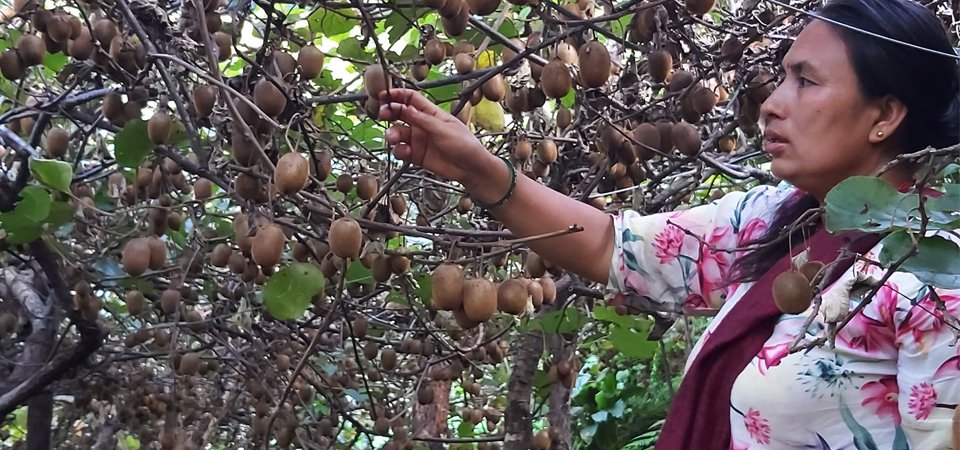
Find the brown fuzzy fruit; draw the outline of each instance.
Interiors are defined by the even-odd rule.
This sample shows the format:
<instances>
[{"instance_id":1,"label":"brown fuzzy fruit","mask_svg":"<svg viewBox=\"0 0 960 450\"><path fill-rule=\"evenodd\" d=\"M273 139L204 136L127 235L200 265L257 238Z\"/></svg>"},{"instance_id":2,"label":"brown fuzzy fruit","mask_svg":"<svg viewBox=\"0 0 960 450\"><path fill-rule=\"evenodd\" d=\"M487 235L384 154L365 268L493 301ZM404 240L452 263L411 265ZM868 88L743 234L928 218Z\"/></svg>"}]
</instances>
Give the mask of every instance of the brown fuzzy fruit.
<instances>
[{"instance_id":1,"label":"brown fuzzy fruit","mask_svg":"<svg viewBox=\"0 0 960 450\"><path fill-rule=\"evenodd\" d=\"M675 92L683 90L692 84L694 80L693 76L690 72L683 70L678 70L672 74L667 87L668 91Z\"/></svg>"},{"instance_id":2,"label":"brown fuzzy fruit","mask_svg":"<svg viewBox=\"0 0 960 450\"><path fill-rule=\"evenodd\" d=\"M497 308L497 291L492 282L484 278L474 278L464 281L463 290L463 311L466 317L472 321L481 322L488 320L494 316Z\"/></svg>"},{"instance_id":3,"label":"brown fuzzy fruit","mask_svg":"<svg viewBox=\"0 0 960 450\"><path fill-rule=\"evenodd\" d=\"M111 19L105 18L101 18L94 22L92 29L92 34L100 43L103 48L108 48L114 37L115 37L119 34L119 30L116 24Z\"/></svg>"},{"instance_id":4,"label":"brown fuzzy fruit","mask_svg":"<svg viewBox=\"0 0 960 450\"><path fill-rule=\"evenodd\" d=\"M22 78L26 73L26 69L21 62L17 53L14 49L9 49L0 53L0 74L2 74L4 78L11 80L16 80Z\"/></svg>"},{"instance_id":5,"label":"brown fuzzy fruit","mask_svg":"<svg viewBox=\"0 0 960 450\"><path fill-rule=\"evenodd\" d=\"M353 188L354 183L352 175L347 173L343 173L337 177L335 184L336 189L340 192L346 194L350 192Z\"/></svg>"},{"instance_id":6,"label":"brown fuzzy fruit","mask_svg":"<svg viewBox=\"0 0 960 450\"><path fill-rule=\"evenodd\" d=\"M123 249L121 257L121 263L125 271L132 276L138 276L144 273L149 265L150 261L150 247L146 240L138 237L127 242Z\"/></svg>"},{"instance_id":7,"label":"brown fuzzy fruit","mask_svg":"<svg viewBox=\"0 0 960 450\"><path fill-rule=\"evenodd\" d=\"M173 119L167 114L161 111L154 114L149 120L147 124L148 128L148 136L155 144L162 145L167 143L172 129Z\"/></svg>"},{"instance_id":8,"label":"brown fuzzy fruit","mask_svg":"<svg viewBox=\"0 0 960 450\"><path fill-rule=\"evenodd\" d=\"M491 14L497 10L501 2L500 0L466 0L469 10L473 14L483 16Z\"/></svg>"},{"instance_id":9,"label":"brown fuzzy fruit","mask_svg":"<svg viewBox=\"0 0 960 450\"><path fill-rule=\"evenodd\" d=\"M218 91L216 87L211 85L202 85L195 90L193 101L195 109L201 117L208 117L212 112L216 103L218 95Z\"/></svg>"},{"instance_id":10,"label":"brown fuzzy fruit","mask_svg":"<svg viewBox=\"0 0 960 450\"><path fill-rule=\"evenodd\" d=\"M677 149L681 153L687 156L692 156L700 151L701 143L699 132L695 126L684 122L679 122L674 124L670 133L670 137L672 142Z\"/></svg>"},{"instance_id":11,"label":"brown fuzzy fruit","mask_svg":"<svg viewBox=\"0 0 960 450\"><path fill-rule=\"evenodd\" d=\"M435 309L442 310L454 310L462 308L464 284L464 276L462 268L458 265L450 263L443 263L436 268L433 272L432 279L432 304Z\"/></svg>"},{"instance_id":12,"label":"brown fuzzy fruit","mask_svg":"<svg viewBox=\"0 0 960 450\"><path fill-rule=\"evenodd\" d=\"M81 61L89 59L95 50L94 42L89 30L85 27L82 27L80 35L75 39L68 40L67 49L67 53L74 58Z\"/></svg>"},{"instance_id":13,"label":"brown fuzzy fruit","mask_svg":"<svg viewBox=\"0 0 960 450\"><path fill-rule=\"evenodd\" d=\"M210 199L212 196L212 182L205 178L200 178L194 183L193 187L194 197L196 200L203 201Z\"/></svg>"},{"instance_id":14,"label":"brown fuzzy fruit","mask_svg":"<svg viewBox=\"0 0 960 450\"><path fill-rule=\"evenodd\" d=\"M274 182L277 188L281 193L289 195L299 192L307 184L309 173L309 164L305 157L297 152L288 152L279 159L276 165L276 169L274 175Z\"/></svg>"},{"instance_id":15,"label":"brown fuzzy fruit","mask_svg":"<svg viewBox=\"0 0 960 450\"><path fill-rule=\"evenodd\" d=\"M407 204L405 198L399 194L395 194L390 197L389 203L390 202L391 209L396 215L402 216L406 213L407 209Z\"/></svg>"},{"instance_id":16,"label":"brown fuzzy fruit","mask_svg":"<svg viewBox=\"0 0 960 450\"><path fill-rule=\"evenodd\" d=\"M648 56L648 73L654 81L659 83L664 81L668 76L672 67L672 55L667 50L657 50L651 52Z\"/></svg>"},{"instance_id":17,"label":"brown fuzzy fruit","mask_svg":"<svg viewBox=\"0 0 960 450\"><path fill-rule=\"evenodd\" d=\"M573 116L570 110L566 108L561 106L556 113L556 124L559 129L563 130L570 126L573 120Z\"/></svg>"},{"instance_id":18,"label":"brown fuzzy fruit","mask_svg":"<svg viewBox=\"0 0 960 450\"><path fill-rule=\"evenodd\" d=\"M396 367L397 359L397 355L396 351L392 348L386 348L381 351L381 368L385 370L392 370Z\"/></svg>"},{"instance_id":19,"label":"brown fuzzy fruit","mask_svg":"<svg viewBox=\"0 0 960 450\"><path fill-rule=\"evenodd\" d=\"M30 34L22 34L17 44L17 50L23 64L27 66L33 66L42 64L46 51L45 45L40 37Z\"/></svg>"},{"instance_id":20,"label":"brown fuzzy fruit","mask_svg":"<svg viewBox=\"0 0 960 450\"><path fill-rule=\"evenodd\" d=\"M580 80L581 84L588 88L598 88L606 84L610 74L611 59L608 51L604 45L597 41L593 40L582 45L579 51Z\"/></svg>"},{"instance_id":21,"label":"brown fuzzy fruit","mask_svg":"<svg viewBox=\"0 0 960 450\"><path fill-rule=\"evenodd\" d=\"M266 79L261 79L256 84L254 88L254 103L266 114L270 116L278 116L286 107L287 99L281 91L270 81Z\"/></svg>"},{"instance_id":22,"label":"brown fuzzy fruit","mask_svg":"<svg viewBox=\"0 0 960 450\"><path fill-rule=\"evenodd\" d=\"M532 155L533 151L533 147L529 140L525 139L521 139L516 142L514 149L514 158L520 161L524 161Z\"/></svg>"},{"instance_id":23,"label":"brown fuzzy fruit","mask_svg":"<svg viewBox=\"0 0 960 450\"><path fill-rule=\"evenodd\" d=\"M58 126L52 128L48 133L45 148L47 155L52 158L58 158L63 156L66 154L69 144L69 133Z\"/></svg>"},{"instance_id":24,"label":"brown fuzzy fruit","mask_svg":"<svg viewBox=\"0 0 960 450\"><path fill-rule=\"evenodd\" d=\"M324 63L324 53L318 49L313 45L308 45L301 48L298 55L298 63L300 66L301 74L304 79L311 80L319 76L322 71Z\"/></svg>"},{"instance_id":25,"label":"brown fuzzy fruit","mask_svg":"<svg viewBox=\"0 0 960 450\"><path fill-rule=\"evenodd\" d=\"M142 293L138 290L131 290L125 294L124 299L128 313L135 316L143 313L147 307L147 303Z\"/></svg>"},{"instance_id":26,"label":"brown fuzzy fruit","mask_svg":"<svg viewBox=\"0 0 960 450\"><path fill-rule=\"evenodd\" d=\"M165 243L159 237L153 236L152 237L146 238L148 246L150 250L150 257L149 268L152 270L158 270L163 267L167 260L166 247ZM172 213L169 217L174 217Z\"/></svg>"},{"instance_id":27,"label":"brown fuzzy fruit","mask_svg":"<svg viewBox=\"0 0 960 450\"><path fill-rule=\"evenodd\" d=\"M180 361L179 368L178 370L181 375L191 375L195 374L199 371L201 364L201 359L199 354L191 352L191 353L184 354Z\"/></svg>"},{"instance_id":28,"label":"brown fuzzy fruit","mask_svg":"<svg viewBox=\"0 0 960 450\"><path fill-rule=\"evenodd\" d=\"M429 75L430 65L426 61L422 60L417 60L412 64L411 69L411 76L417 81L422 81L426 79Z\"/></svg>"},{"instance_id":29,"label":"brown fuzzy fruit","mask_svg":"<svg viewBox=\"0 0 960 450\"><path fill-rule=\"evenodd\" d=\"M431 65L435 65L439 64L444 60L446 56L443 42L436 38L432 38L425 43L423 54L425 61Z\"/></svg>"},{"instance_id":30,"label":"brown fuzzy fruit","mask_svg":"<svg viewBox=\"0 0 960 450\"><path fill-rule=\"evenodd\" d=\"M362 240L362 231L357 221L350 217L344 217L336 220L331 224L329 232L329 243L331 251L337 256L341 258L358 259L361 250Z\"/></svg>"},{"instance_id":31,"label":"brown fuzzy fruit","mask_svg":"<svg viewBox=\"0 0 960 450\"><path fill-rule=\"evenodd\" d=\"M800 272L791 270L781 273L774 279L773 288L773 295L775 303L779 310L786 314L799 314L807 310L810 306L812 301L813 295L809 280Z\"/></svg>"},{"instance_id":32,"label":"brown fuzzy fruit","mask_svg":"<svg viewBox=\"0 0 960 450\"><path fill-rule=\"evenodd\" d=\"M692 14L699 16L701 16L709 12L714 6L715 0L685 0L685 4L688 11Z\"/></svg>"},{"instance_id":33,"label":"brown fuzzy fruit","mask_svg":"<svg viewBox=\"0 0 960 450\"><path fill-rule=\"evenodd\" d=\"M711 89L703 86L699 86L690 93L689 103L698 114L705 114L713 109L717 102L717 97Z\"/></svg>"},{"instance_id":34,"label":"brown fuzzy fruit","mask_svg":"<svg viewBox=\"0 0 960 450\"><path fill-rule=\"evenodd\" d=\"M476 66L476 62L473 56L467 53L459 53L454 56L454 64L456 69L459 74L466 74L472 72Z\"/></svg>"},{"instance_id":35,"label":"brown fuzzy fruit","mask_svg":"<svg viewBox=\"0 0 960 450\"><path fill-rule=\"evenodd\" d=\"M286 241L286 237L282 229L276 224L270 223L260 227L255 236L253 236L251 244L251 254L253 261L262 267L272 267L276 265L280 262Z\"/></svg>"},{"instance_id":36,"label":"brown fuzzy fruit","mask_svg":"<svg viewBox=\"0 0 960 450\"><path fill-rule=\"evenodd\" d=\"M549 62L543 69L541 76L541 87L545 95L550 98L561 98L566 96L572 86L573 81L569 71L563 62L555 59Z\"/></svg>"},{"instance_id":37,"label":"brown fuzzy fruit","mask_svg":"<svg viewBox=\"0 0 960 450\"><path fill-rule=\"evenodd\" d=\"M69 19L69 15L62 13L54 14L47 22L47 35L51 41L57 44L62 44L66 43L72 34L73 30Z\"/></svg>"},{"instance_id":38,"label":"brown fuzzy fruit","mask_svg":"<svg viewBox=\"0 0 960 450\"><path fill-rule=\"evenodd\" d=\"M538 278L543 276L546 271L546 266L542 257L535 252L530 251L527 255L527 257L524 268L527 273L527 275L533 278Z\"/></svg>"},{"instance_id":39,"label":"brown fuzzy fruit","mask_svg":"<svg viewBox=\"0 0 960 450\"><path fill-rule=\"evenodd\" d=\"M536 149L538 159L545 164L551 164L557 161L558 151L556 143L551 139L542 139L539 143Z\"/></svg>"},{"instance_id":40,"label":"brown fuzzy fruit","mask_svg":"<svg viewBox=\"0 0 960 450\"><path fill-rule=\"evenodd\" d=\"M548 430L542 430L533 436L531 443L531 448L534 450L549 450L551 446L552 442L551 438L549 434Z\"/></svg>"},{"instance_id":41,"label":"brown fuzzy fruit","mask_svg":"<svg viewBox=\"0 0 960 450\"><path fill-rule=\"evenodd\" d=\"M358 176L356 185L358 197L363 200L368 200L372 198L377 194L378 188L378 182L375 176L367 174L362 174Z\"/></svg>"},{"instance_id":42,"label":"brown fuzzy fruit","mask_svg":"<svg viewBox=\"0 0 960 450\"><path fill-rule=\"evenodd\" d=\"M417 400L419 404L424 405L428 405L434 403L434 392L428 383L422 383L417 393Z\"/></svg>"},{"instance_id":43,"label":"brown fuzzy fruit","mask_svg":"<svg viewBox=\"0 0 960 450\"><path fill-rule=\"evenodd\" d=\"M213 266L218 267L226 267L228 264L233 253L233 249L229 244L221 243L214 247L211 253L210 261Z\"/></svg>"},{"instance_id":44,"label":"brown fuzzy fruit","mask_svg":"<svg viewBox=\"0 0 960 450\"><path fill-rule=\"evenodd\" d=\"M217 31L213 33L212 37L217 50L217 55L218 61L224 61L230 58L232 54L232 37L228 34L222 31Z\"/></svg>"},{"instance_id":45,"label":"brown fuzzy fruit","mask_svg":"<svg viewBox=\"0 0 960 450\"><path fill-rule=\"evenodd\" d=\"M285 51L271 51L271 57L276 65L277 73L285 80L289 81L296 69L297 63L293 56Z\"/></svg>"},{"instance_id":46,"label":"brown fuzzy fruit","mask_svg":"<svg viewBox=\"0 0 960 450\"><path fill-rule=\"evenodd\" d=\"M105 117L112 122L116 122L123 119L124 113L123 100L119 93L111 92L104 96L101 111Z\"/></svg>"},{"instance_id":47,"label":"brown fuzzy fruit","mask_svg":"<svg viewBox=\"0 0 960 450\"><path fill-rule=\"evenodd\" d=\"M161 295L160 300L161 308L166 315L171 315L178 309L181 299L181 292L176 289L165 289Z\"/></svg>"},{"instance_id":48,"label":"brown fuzzy fruit","mask_svg":"<svg viewBox=\"0 0 960 450\"><path fill-rule=\"evenodd\" d=\"M519 279L509 279L501 283L497 291L497 301L499 310L503 312L515 315L523 313L526 309L527 301L529 297L528 289L525 283Z\"/></svg>"},{"instance_id":49,"label":"brown fuzzy fruit","mask_svg":"<svg viewBox=\"0 0 960 450\"><path fill-rule=\"evenodd\" d=\"M391 81L389 77L389 74L384 72L384 67L380 64L371 64L365 69L363 74L364 88L368 96L374 99L378 99L381 92L388 90L391 86Z\"/></svg>"},{"instance_id":50,"label":"brown fuzzy fruit","mask_svg":"<svg viewBox=\"0 0 960 450\"><path fill-rule=\"evenodd\" d=\"M547 304L553 304L556 298L556 286L554 281L552 277L546 276L540 278L539 282L542 288L543 294L543 302Z\"/></svg>"},{"instance_id":51,"label":"brown fuzzy fruit","mask_svg":"<svg viewBox=\"0 0 960 450\"><path fill-rule=\"evenodd\" d=\"M724 135L719 138L717 142L717 147L718 151L725 153L729 153L735 150L737 145L737 138L732 135Z\"/></svg>"},{"instance_id":52,"label":"brown fuzzy fruit","mask_svg":"<svg viewBox=\"0 0 960 450\"><path fill-rule=\"evenodd\" d=\"M812 283L817 275L825 268L825 264L819 261L807 261L800 266L798 270L808 281Z\"/></svg>"},{"instance_id":53,"label":"brown fuzzy fruit","mask_svg":"<svg viewBox=\"0 0 960 450\"><path fill-rule=\"evenodd\" d=\"M661 136L660 132L655 125L648 123L641 123L632 131L634 140L638 143L635 147L638 157L645 160L650 158L654 153L653 149L659 150L661 146Z\"/></svg>"}]
</instances>

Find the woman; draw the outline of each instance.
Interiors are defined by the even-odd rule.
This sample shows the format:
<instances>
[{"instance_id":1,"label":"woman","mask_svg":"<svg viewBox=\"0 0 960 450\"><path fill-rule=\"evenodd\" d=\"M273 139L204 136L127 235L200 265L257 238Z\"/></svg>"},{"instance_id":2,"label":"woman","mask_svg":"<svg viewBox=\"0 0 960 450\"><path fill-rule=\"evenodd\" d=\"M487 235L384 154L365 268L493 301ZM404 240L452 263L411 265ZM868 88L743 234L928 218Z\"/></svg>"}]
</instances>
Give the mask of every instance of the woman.
<instances>
[{"instance_id":1,"label":"woman","mask_svg":"<svg viewBox=\"0 0 960 450\"><path fill-rule=\"evenodd\" d=\"M821 201L832 187L850 176L873 175L898 154L958 143L958 60L897 44L819 20L811 20L800 33L783 60L784 80L761 107L765 148L772 160L772 172L792 187L761 186L744 193L730 193L715 203L680 212L643 216L631 211L611 216L519 175L513 185L505 162L490 154L458 120L410 90L396 89L382 95L381 119L403 121L387 130L386 138L397 156L461 184L517 236L529 236L580 224L584 232L537 241L530 246L545 258L592 281L608 283L617 302L626 297L646 297L665 310L720 310L693 352L679 392L657 448L682 449L890 448L950 449L950 423L960 396L960 346L951 346L952 330L935 306L930 290L909 273L894 273L872 301L837 336L835 348L819 347L790 354L787 350L800 333L807 314L783 314L772 309L771 278L789 268L789 257L804 248L832 262L839 242L821 230L800 229L788 240L750 252L727 253L713 250L771 241L788 225ZM921 5L904 0L834 0L820 11L821 17L946 54L955 54L939 21ZM857 274L879 276L883 270L859 261L829 287L849 286ZM881 174L893 186L910 185L913 173L905 166ZM936 289L949 314L960 315L960 292ZM873 260L879 250L875 237L859 250ZM818 318L806 332L816 335L824 325ZM803 245L790 247L816 231Z\"/></svg>"}]
</instances>

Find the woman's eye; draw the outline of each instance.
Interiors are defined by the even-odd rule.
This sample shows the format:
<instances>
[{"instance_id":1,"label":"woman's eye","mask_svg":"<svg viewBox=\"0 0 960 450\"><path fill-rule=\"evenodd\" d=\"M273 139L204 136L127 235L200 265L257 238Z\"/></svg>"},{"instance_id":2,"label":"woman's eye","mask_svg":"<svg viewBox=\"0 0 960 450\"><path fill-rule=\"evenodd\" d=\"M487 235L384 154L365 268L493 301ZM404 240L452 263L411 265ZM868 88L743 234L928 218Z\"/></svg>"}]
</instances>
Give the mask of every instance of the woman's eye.
<instances>
[{"instance_id":1,"label":"woman's eye","mask_svg":"<svg viewBox=\"0 0 960 450\"><path fill-rule=\"evenodd\" d=\"M813 84L810 80L804 77L800 76L799 75L798 80L799 86L802 87L808 86Z\"/></svg>"}]
</instances>

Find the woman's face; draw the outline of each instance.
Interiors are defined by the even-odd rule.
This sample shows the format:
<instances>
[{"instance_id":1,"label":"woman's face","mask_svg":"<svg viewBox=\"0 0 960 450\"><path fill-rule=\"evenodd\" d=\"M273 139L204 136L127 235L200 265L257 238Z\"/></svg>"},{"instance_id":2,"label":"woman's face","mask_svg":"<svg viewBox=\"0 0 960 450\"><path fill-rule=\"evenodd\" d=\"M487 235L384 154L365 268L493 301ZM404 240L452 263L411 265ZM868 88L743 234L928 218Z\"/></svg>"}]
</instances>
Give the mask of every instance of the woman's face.
<instances>
[{"instance_id":1,"label":"woman's face","mask_svg":"<svg viewBox=\"0 0 960 450\"><path fill-rule=\"evenodd\" d=\"M789 182L822 200L830 188L849 176L858 175L872 175L877 168L888 160L878 148L879 140L876 135L881 109L878 102L867 101L861 93L853 67L839 33L829 24L815 19L800 33L783 60L785 79L761 106L761 117L764 124L764 148L772 157L772 171L776 176ZM894 130L883 130L887 138Z\"/></svg>"}]
</instances>

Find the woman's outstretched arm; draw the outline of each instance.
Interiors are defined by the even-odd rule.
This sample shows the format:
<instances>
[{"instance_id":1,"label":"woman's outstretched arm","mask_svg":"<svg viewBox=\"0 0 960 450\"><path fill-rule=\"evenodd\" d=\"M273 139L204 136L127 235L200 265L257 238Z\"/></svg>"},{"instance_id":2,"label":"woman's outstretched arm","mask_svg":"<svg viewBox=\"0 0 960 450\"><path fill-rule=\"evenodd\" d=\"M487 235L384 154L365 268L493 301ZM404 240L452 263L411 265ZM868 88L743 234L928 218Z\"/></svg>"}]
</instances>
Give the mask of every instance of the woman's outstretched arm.
<instances>
[{"instance_id":1,"label":"woman's outstretched arm","mask_svg":"<svg viewBox=\"0 0 960 450\"><path fill-rule=\"evenodd\" d=\"M403 122L394 124L386 133L386 139L398 158L424 168L444 178L461 183L472 197L484 203L493 203L503 197L510 185L510 172L504 162L489 152L460 120L439 108L416 91L405 89L392 89L381 94L380 119ZM518 173L515 191L507 202L491 211L514 235L522 237L562 230L574 224L582 227L584 231L532 242L529 247L552 263L594 281L607 283L614 242L612 217L586 204L570 198Z\"/></svg>"}]
</instances>

